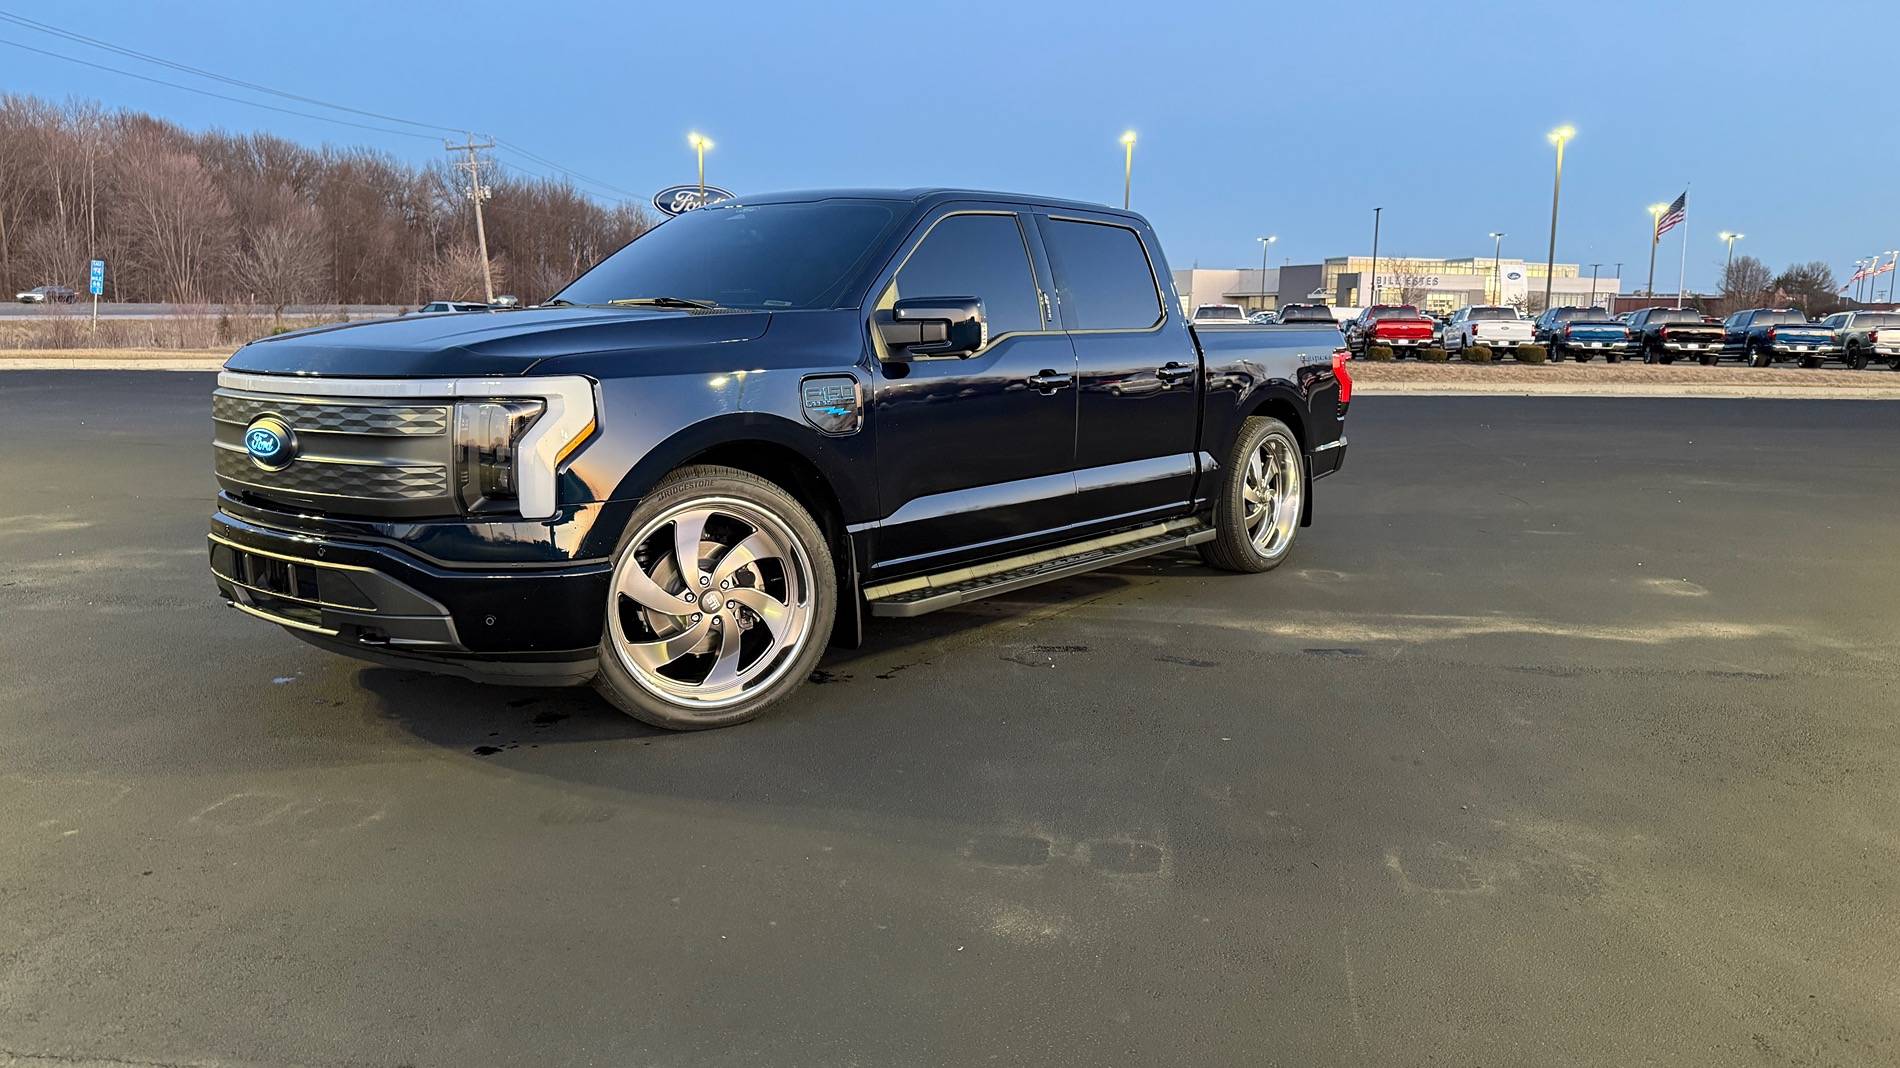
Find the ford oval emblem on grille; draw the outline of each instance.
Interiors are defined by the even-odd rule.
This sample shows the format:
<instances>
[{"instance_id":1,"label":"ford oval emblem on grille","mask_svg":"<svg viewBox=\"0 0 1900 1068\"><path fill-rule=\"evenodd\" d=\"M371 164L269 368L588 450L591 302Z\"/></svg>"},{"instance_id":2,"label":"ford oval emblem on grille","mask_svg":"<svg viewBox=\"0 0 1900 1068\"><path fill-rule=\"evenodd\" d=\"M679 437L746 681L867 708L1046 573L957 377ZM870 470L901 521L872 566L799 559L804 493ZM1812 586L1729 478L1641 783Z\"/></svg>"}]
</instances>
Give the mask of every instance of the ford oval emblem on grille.
<instances>
[{"instance_id":1,"label":"ford oval emblem on grille","mask_svg":"<svg viewBox=\"0 0 1900 1068\"><path fill-rule=\"evenodd\" d=\"M259 467L269 471L281 470L293 460L296 454L296 441L294 433L280 417L265 414L255 419L247 426L244 436L245 449L254 463Z\"/></svg>"}]
</instances>

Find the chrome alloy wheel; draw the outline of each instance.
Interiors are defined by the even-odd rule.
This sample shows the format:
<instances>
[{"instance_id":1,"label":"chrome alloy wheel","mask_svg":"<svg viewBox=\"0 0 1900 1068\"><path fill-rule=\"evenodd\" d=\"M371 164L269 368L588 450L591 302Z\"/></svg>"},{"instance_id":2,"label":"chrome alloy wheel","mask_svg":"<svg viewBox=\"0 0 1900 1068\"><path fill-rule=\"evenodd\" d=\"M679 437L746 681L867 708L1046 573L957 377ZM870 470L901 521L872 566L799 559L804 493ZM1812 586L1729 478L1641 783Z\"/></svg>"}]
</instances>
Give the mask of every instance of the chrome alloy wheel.
<instances>
[{"instance_id":1,"label":"chrome alloy wheel","mask_svg":"<svg viewBox=\"0 0 1900 1068\"><path fill-rule=\"evenodd\" d=\"M1287 439L1276 434L1268 434L1248 460L1241 490L1244 526L1255 550L1269 559L1278 557L1290 546L1300 519L1303 503L1302 465L1299 456Z\"/></svg>"},{"instance_id":2,"label":"chrome alloy wheel","mask_svg":"<svg viewBox=\"0 0 1900 1068\"><path fill-rule=\"evenodd\" d=\"M684 710L709 712L730 706L776 681L795 660L810 637L814 578L807 551L782 519L756 504L723 496L684 501L648 521L627 544L617 565L608 616L612 644L622 666L646 691Z\"/></svg>"}]
</instances>

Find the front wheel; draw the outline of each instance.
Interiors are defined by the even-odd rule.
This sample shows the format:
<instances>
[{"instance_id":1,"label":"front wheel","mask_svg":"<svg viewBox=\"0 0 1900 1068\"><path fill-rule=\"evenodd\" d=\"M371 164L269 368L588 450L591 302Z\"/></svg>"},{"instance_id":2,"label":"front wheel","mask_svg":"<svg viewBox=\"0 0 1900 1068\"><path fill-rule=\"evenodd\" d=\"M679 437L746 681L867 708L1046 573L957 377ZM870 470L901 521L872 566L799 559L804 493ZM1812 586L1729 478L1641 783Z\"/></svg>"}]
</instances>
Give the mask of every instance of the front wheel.
<instances>
[{"instance_id":1,"label":"front wheel","mask_svg":"<svg viewBox=\"0 0 1900 1068\"><path fill-rule=\"evenodd\" d=\"M1260 573L1278 566L1287 556L1297 536L1305 505L1306 475L1302 451L1297 438L1286 424L1272 417L1256 416L1245 421L1233 447L1224 459L1225 472L1215 508L1216 538L1197 547L1204 561L1214 567L1237 572Z\"/></svg>"},{"instance_id":2,"label":"front wheel","mask_svg":"<svg viewBox=\"0 0 1900 1068\"><path fill-rule=\"evenodd\" d=\"M779 486L741 469L706 465L683 468L664 479L635 510L617 554L595 686L615 707L648 724L677 731L725 726L751 719L799 686L823 654L838 603L835 570L827 542L809 512Z\"/></svg>"}]
</instances>

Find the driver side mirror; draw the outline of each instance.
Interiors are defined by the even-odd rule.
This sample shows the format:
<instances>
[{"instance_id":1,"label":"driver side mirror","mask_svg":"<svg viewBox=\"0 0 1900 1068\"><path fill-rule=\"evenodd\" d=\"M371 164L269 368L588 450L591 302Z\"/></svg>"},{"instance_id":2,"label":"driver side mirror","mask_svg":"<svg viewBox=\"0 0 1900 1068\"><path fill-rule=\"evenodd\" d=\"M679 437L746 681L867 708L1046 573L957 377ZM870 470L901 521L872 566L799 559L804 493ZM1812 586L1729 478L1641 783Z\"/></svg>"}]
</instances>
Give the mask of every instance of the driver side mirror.
<instances>
[{"instance_id":1,"label":"driver side mirror","mask_svg":"<svg viewBox=\"0 0 1900 1068\"><path fill-rule=\"evenodd\" d=\"M889 350L889 359L900 360L929 356L967 356L981 349L987 341L987 325L981 300L975 297L920 297L897 300L889 310L876 313L874 327Z\"/></svg>"}]
</instances>

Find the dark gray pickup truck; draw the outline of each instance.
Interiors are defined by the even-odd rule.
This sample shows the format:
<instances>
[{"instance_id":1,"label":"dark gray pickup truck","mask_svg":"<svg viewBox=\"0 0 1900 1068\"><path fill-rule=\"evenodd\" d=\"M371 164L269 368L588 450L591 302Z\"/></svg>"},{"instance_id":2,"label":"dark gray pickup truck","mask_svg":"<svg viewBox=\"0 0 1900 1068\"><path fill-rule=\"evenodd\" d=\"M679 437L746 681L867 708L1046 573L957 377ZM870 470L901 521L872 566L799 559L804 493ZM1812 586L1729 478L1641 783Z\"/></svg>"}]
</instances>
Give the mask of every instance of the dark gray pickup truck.
<instances>
[{"instance_id":1,"label":"dark gray pickup truck","mask_svg":"<svg viewBox=\"0 0 1900 1068\"><path fill-rule=\"evenodd\" d=\"M1147 555L1191 546L1220 569L1260 573L1281 564L1312 515L1314 482L1341 469L1351 380L1332 324L1190 328L1149 224L1129 212L1032 196L935 189L815 192L743 197L691 211L632 241L539 308L421 316L313 329L249 343L228 361L212 400L218 507L211 520L210 566L231 605L328 649L371 660L517 683L593 683L621 710L665 728L715 727L748 719L807 679L827 643L855 644L866 616L910 616Z\"/></svg>"}]
</instances>

